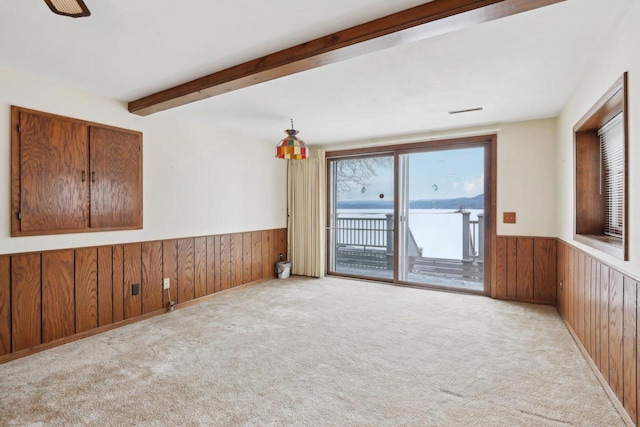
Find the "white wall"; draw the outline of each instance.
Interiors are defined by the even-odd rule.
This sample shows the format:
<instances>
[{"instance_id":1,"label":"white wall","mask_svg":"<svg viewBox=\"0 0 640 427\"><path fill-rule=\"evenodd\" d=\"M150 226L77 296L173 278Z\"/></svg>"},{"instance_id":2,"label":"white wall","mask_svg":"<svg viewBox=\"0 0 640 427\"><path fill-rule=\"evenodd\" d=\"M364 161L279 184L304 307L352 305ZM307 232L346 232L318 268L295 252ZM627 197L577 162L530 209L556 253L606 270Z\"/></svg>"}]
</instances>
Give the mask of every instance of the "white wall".
<instances>
[{"instance_id":1,"label":"white wall","mask_svg":"<svg viewBox=\"0 0 640 427\"><path fill-rule=\"evenodd\" d=\"M601 60L588 70L563 109L558 119L558 154L557 163L558 185L558 237L584 250L626 272L640 277L640 208L640 194L638 186L640 179L640 56L637 51L640 44L640 33L637 28L640 21L640 0L635 0L619 25L605 42L600 54ZM626 70L628 74L629 139L628 178L629 186L627 190L629 203L628 210L629 261L625 262L579 243L573 240L573 191L574 185L573 164L573 126L613 84Z\"/></svg>"},{"instance_id":2,"label":"white wall","mask_svg":"<svg viewBox=\"0 0 640 427\"><path fill-rule=\"evenodd\" d=\"M274 158L275 141L256 140L238 133L231 133L199 123L186 122L172 119L170 112L162 112L145 118L128 113L126 103L78 91L38 77L21 75L12 71L0 69L0 225L0 254L122 243L286 227L286 162ZM13 105L143 132L143 218L144 226L143 230L69 234L52 236L10 237L10 105Z\"/></svg>"},{"instance_id":3,"label":"white wall","mask_svg":"<svg viewBox=\"0 0 640 427\"><path fill-rule=\"evenodd\" d=\"M497 235L505 235L556 237L556 119L545 119L501 124L498 134L497 171ZM517 224L502 224L502 213L506 212L517 212Z\"/></svg>"}]
</instances>

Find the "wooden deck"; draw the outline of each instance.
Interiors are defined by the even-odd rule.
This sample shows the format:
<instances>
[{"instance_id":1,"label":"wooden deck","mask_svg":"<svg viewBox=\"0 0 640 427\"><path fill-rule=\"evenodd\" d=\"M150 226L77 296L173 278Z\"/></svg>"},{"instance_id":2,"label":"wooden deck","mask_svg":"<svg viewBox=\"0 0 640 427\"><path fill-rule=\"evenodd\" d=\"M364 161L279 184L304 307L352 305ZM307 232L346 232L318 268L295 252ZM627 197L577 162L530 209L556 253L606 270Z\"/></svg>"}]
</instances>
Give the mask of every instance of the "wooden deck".
<instances>
[{"instance_id":1,"label":"wooden deck","mask_svg":"<svg viewBox=\"0 0 640 427\"><path fill-rule=\"evenodd\" d=\"M409 271L412 273L433 276L462 278L482 282L484 278L484 268L483 263L473 260L464 260L418 257L409 257Z\"/></svg>"},{"instance_id":2,"label":"wooden deck","mask_svg":"<svg viewBox=\"0 0 640 427\"><path fill-rule=\"evenodd\" d=\"M417 256L409 256L408 274L413 278L426 277L448 279L457 279L470 282L483 283L484 277L484 267L482 261L432 258ZM376 276L384 275L385 271L393 272L393 254L381 249L371 248L346 247L338 247L336 258L336 269L342 269L357 270L371 273Z\"/></svg>"}]
</instances>

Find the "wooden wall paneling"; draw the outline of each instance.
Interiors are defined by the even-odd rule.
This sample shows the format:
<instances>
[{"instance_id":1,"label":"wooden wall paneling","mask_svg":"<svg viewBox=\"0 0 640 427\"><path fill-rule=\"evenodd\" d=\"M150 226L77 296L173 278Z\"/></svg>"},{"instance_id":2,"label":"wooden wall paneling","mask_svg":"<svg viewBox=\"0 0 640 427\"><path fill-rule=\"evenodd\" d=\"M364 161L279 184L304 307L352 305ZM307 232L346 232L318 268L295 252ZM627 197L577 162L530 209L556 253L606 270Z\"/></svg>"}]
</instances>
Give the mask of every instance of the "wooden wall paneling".
<instances>
[{"instance_id":1,"label":"wooden wall paneling","mask_svg":"<svg viewBox=\"0 0 640 427\"><path fill-rule=\"evenodd\" d=\"M214 292L219 292L222 290L222 286L221 281L222 281L221 272L221 236L217 234L214 238L214 268L215 272L214 279Z\"/></svg>"},{"instance_id":2,"label":"wooden wall paneling","mask_svg":"<svg viewBox=\"0 0 640 427\"><path fill-rule=\"evenodd\" d=\"M623 296L623 383L623 404L625 409L631 418L635 421L637 420L637 335L637 288L638 284L627 277L624 277Z\"/></svg>"},{"instance_id":3,"label":"wooden wall paneling","mask_svg":"<svg viewBox=\"0 0 640 427\"><path fill-rule=\"evenodd\" d=\"M610 272L611 279L609 289L609 375L609 384L622 403L623 400L623 319L624 311L623 288L623 276L618 272L612 269Z\"/></svg>"},{"instance_id":4,"label":"wooden wall paneling","mask_svg":"<svg viewBox=\"0 0 640 427\"><path fill-rule=\"evenodd\" d=\"M98 247L98 326L104 326L113 323L113 248L110 246Z\"/></svg>"},{"instance_id":5,"label":"wooden wall paneling","mask_svg":"<svg viewBox=\"0 0 640 427\"><path fill-rule=\"evenodd\" d=\"M190 238L186 239L178 239L178 303L182 303L194 299L195 294L194 283L194 243L193 239Z\"/></svg>"},{"instance_id":6,"label":"wooden wall paneling","mask_svg":"<svg viewBox=\"0 0 640 427\"><path fill-rule=\"evenodd\" d=\"M584 327L583 338L584 336L583 344L589 355L593 357L593 351L591 339L591 268L592 258L588 256L585 257L584 276L584 303L583 307L584 313Z\"/></svg>"},{"instance_id":7,"label":"wooden wall paneling","mask_svg":"<svg viewBox=\"0 0 640 427\"><path fill-rule=\"evenodd\" d=\"M191 279L193 297L197 297L274 275L272 268L280 253L286 253L286 229L271 230L174 240L52 251L30 254L0 255L0 356L64 338L156 311L166 303L162 286L162 277L170 277L171 291L176 301L179 288L183 299ZM140 284L139 295L132 295L132 284Z\"/></svg>"},{"instance_id":8,"label":"wooden wall paneling","mask_svg":"<svg viewBox=\"0 0 640 427\"><path fill-rule=\"evenodd\" d=\"M533 277L533 251L534 247L532 238L517 238L517 254L516 265L517 271L516 278L517 276L516 295L519 300L534 300Z\"/></svg>"},{"instance_id":9,"label":"wooden wall paneling","mask_svg":"<svg viewBox=\"0 0 640 427\"><path fill-rule=\"evenodd\" d=\"M124 244L124 285L123 289L124 301L124 313L125 319L133 318L142 314L142 295L141 291L136 295L132 295L132 288L134 284L141 284L142 269L141 260L141 243Z\"/></svg>"},{"instance_id":10,"label":"wooden wall paneling","mask_svg":"<svg viewBox=\"0 0 640 427\"><path fill-rule=\"evenodd\" d=\"M11 291L12 305L11 309L12 321L12 351L17 351L25 349L41 344L41 254L33 254L15 255L11 256Z\"/></svg>"},{"instance_id":11,"label":"wooden wall paneling","mask_svg":"<svg viewBox=\"0 0 640 427\"><path fill-rule=\"evenodd\" d=\"M231 245L230 249L231 261L231 287L235 287L243 283L243 237L242 233L235 233L231 235Z\"/></svg>"},{"instance_id":12,"label":"wooden wall paneling","mask_svg":"<svg viewBox=\"0 0 640 427\"><path fill-rule=\"evenodd\" d=\"M557 251L557 272L558 276L556 281L557 283L557 290L558 310L562 316L566 317L565 299L565 293L566 269L566 246L562 242L558 242ZM562 288L559 286L562 280Z\"/></svg>"},{"instance_id":13,"label":"wooden wall paneling","mask_svg":"<svg viewBox=\"0 0 640 427\"><path fill-rule=\"evenodd\" d=\"M269 230L265 230L261 232L262 236L262 252L261 256L262 268L262 278L268 278L273 277L274 273L274 266L272 265L271 244L271 234Z\"/></svg>"},{"instance_id":14,"label":"wooden wall paneling","mask_svg":"<svg viewBox=\"0 0 640 427\"><path fill-rule=\"evenodd\" d=\"M278 232L276 229L272 229L274 230L271 230L272 234L271 236L272 244L272 251L273 260L274 264L279 261L282 260L286 260L285 255L280 252L278 244ZM274 274L275 276L275 272L274 270Z\"/></svg>"},{"instance_id":15,"label":"wooden wall paneling","mask_svg":"<svg viewBox=\"0 0 640 427\"><path fill-rule=\"evenodd\" d=\"M566 318L569 323L574 330L575 331L573 320L573 280L574 260L574 256L575 252L572 247L567 246L565 254L566 262L565 285L565 309L567 314Z\"/></svg>"},{"instance_id":16,"label":"wooden wall paneling","mask_svg":"<svg viewBox=\"0 0 640 427\"><path fill-rule=\"evenodd\" d=\"M278 242L278 252L283 254L283 258L288 261L287 240L287 229L279 229L277 230Z\"/></svg>"},{"instance_id":17,"label":"wooden wall paneling","mask_svg":"<svg viewBox=\"0 0 640 427\"><path fill-rule=\"evenodd\" d=\"M274 229L271 236L272 242L272 253L273 260L272 262L274 266L276 262L282 260L287 260L286 243L286 229ZM271 274L276 277L275 271Z\"/></svg>"},{"instance_id":18,"label":"wooden wall paneling","mask_svg":"<svg viewBox=\"0 0 640 427\"><path fill-rule=\"evenodd\" d=\"M575 266L574 261L575 252L572 247L567 247L565 252L566 262L567 260L565 275L565 281L566 297L565 308L568 314L568 319L573 328L573 293L574 271Z\"/></svg>"},{"instance_id":19,"label":"wooden wall paneling","mask_svg":"<svg viewBox=\"0 0 640 427\"><path fill-rule=\"evenodd\" d=\"M602 347L601 334L601 297L600 262L593 262L592 267L592 281L594 284L593 292L594 308L593 324L594 332L594 362L599 369L601 365L601 351Z\"/></svg>"},{"instance_id":20,"label":"wooden wall paneling","mask_svg":"<svg viewBox=\"0 0 640 427\"><path fill-rule=\"evenodd\" d=\"M226 290L231 288L232 279L231 278L231 238L232 238L230 234L220 236L220 272L221 290Z\"/></svg>"},{"instance_id":21,"label":"wooden wall paneling","mask_svg":"<svg viewBox=\"0 0 640 427\"><path fill-rule=\"evenodd\" d=\"M61 250L63 251L43 252L42 257L42 339L44 343L70 336L76 333L75 284L75 263L73 250Z\"/></svg>"},{"instance_id":22,"label":"wooden wall paneling","mask_svg":"<svg viewBox=\"0 0 640 427\"><path fill-rule=\"evenodd\" d=\"M579 282L580 274L580 252L574 249L574 262L572 294L573 306L573 325L574 329L580 338L580 325L579 321L580 313L580 280Z\"/></svg>"},{"instance_id":23,"label":"wooden wall paneling","mask_svg":"<svg viewBox=\"0 0 640 427\"><path fill-rule=\"evenodd\" d=\"M194 239L194 286L195 298L199 298L207 295L207 281L206 266L207 246L206 237L199 237Z\"/></svg>"},{"instance_id":24,"label":"wooden wall paneling","mask_svg":"<svg viewBox=\"0 0 640 427\"><path fill-rule=\"evenodd\" d=\"M278 240L277 233L277 229L271 229L270 232L270 237L271 249L270 247L272 269L271 276L276 278L275 267L275 263L280 260L280 255L277 240Z\"/></svg>"},{"instance_id":25,"label":"wooden wall paneling","mask_svg":"<svg viewBox=\"0 0 640 427\"><path fill-rule=\"evenodd\" d=\"M124 320L124 249L123 245L113 246L113 321L116 322Z\"/></svg>"},{"instance_id":26,"label":"wooden wall paneling","mask_svg":"<svg viewBox=\"0 0 640 427\"><path fill-rule=\"evenodd\" d=\"M98 269L97 248L84 248L75 251L75 301L76 333L88 331L98 326Z\"/></svg>"},{"instance_id":27,"label":"wooden wall paneling","mask_svg":"<svg viewBox=\"0 0 640 427\"><path fill-rule=\"evenodd\" d=\"M178 297L178 248L176 240L165 240L163 243L163 278L170 278L170 288L168 293L165 289L163 292L163 307L170 307L170 299L176 302Z\"/></svg>"},{"instance_id":28,"label":"wooden wall paneling","mask_svg":"<svg viewBox=\"0 0 640 427\"><path fill-rule=\"evenodd\" d=\"M496 269L495 296L498 298L503 298L507 297L507 238L499 235L496 240Z\"/></svg>"},{"instance_id":29,"label":"wooden wall paneling","mask_svg":"<svg viewBox=\"0 0 640 427\"><path fill-rule=\"evenodd\" d=\"M0 357L11 352L11 298L10 287L11 289L10 264L11 261L9 256L0 256Z\"/></svg>"},{"instance_id":30,"label":"wooden wall paneling","mask_svg":"<svg viewBox=\"0 0 640 427\"><path fill-rule=\"evenodd\" d=\"M560 315L564 317L563 297L562 290L560 287L560 281L564 282L564 275L563 271L564 261L564 246L562 242L558 242L556 248L556 265L557 269L556 280L556 294L557 302L556 307Z\"/></svg>"},{"instance_id":31,"label":"wooden wall paneling","mask_svg":"<svg viewBox=\"0 0 640 427\"><path fill-rule=\"evenodd\" d=\"M507 297L513 299L517 298L517 284L518 280L517 273L517 237L507 237Z\"/></svg>"},{"instance_id":32,"label":"wooden wall paneling","mask_svg":"<svg viewBox=\"0 0 640 427\"><path fill-rule=\"evenodd\" d=\"M163 307L163 251L162 242L157 241L155 242L148 242L142 243L141 251L142 261L141 294L142 292L142 313L144 314L159 310Z\"/></svg>"},{"instance_id":33,"label":"wooden wall paneling","mask_svg":"<svg viewBox=\"0 0 640 427\"><path fill-rule=\"evenodd\" d=\"M242 283L248 283L252 281L252 264L253 266L252 257L253 252L252 239L252 232L246 232L242 234L243 240L243 257L242 261L243 265L243 278Z\"/></svg>"},{"instance_id":34,"label":"wooden wall paneling","mask_svg":"<svg viewBox=\"0 0 640 427\"><path fill-rule=\"evenodd\" d=\"M597 265L599 264L596 259L592 259L590 264L591 268L590 272L588 272L590 279L590 323L589 330L591 335L590 339L591 343L591 350L592 358L595 362L597 353L597 346L596 333L598 329L597 326L597 308L598 294L597 290L598 286L597 273Z\"/></svg>"},{"instance_id":35,"label":"wooden wall paneling","mask_svg":"<svg viewBox=\"0 0 640 427\"><path fill-rule=\"evenodd\" d=\"M577 257L577 270L576 291L577 313L577 327L576 331L580 340L584 343L585 342L584 337L584 300L585 262L586 260L584 252L578 252Z\"/></svg>"},{"instance_id":36,"label":"wooden wall paneling","mask_svg":"<svg viewBox=\"0 0 640 427\"><path fill-rule=\"evenodd\" d=\"M262 275L262 233L259 231L251 233L252 249L252 254L251 273L252 271L251 281L257 281L261 279Z\"/></svg>"},{"instance_id":37,"label":"wooden wall paneling","mask_svg":"<svg viewBox=\"0 0 640 427\"><path fill-rule=\"evenodd\" d=\"M567 262L566 271L565 282L567 293L567 300L565 304L566 309L568 314L568 319L571 326L574 327L573 316L574 309L573 300L573 295L574 291L573 287L574 281L574 275L575 265L574 261L575 255L575 250L568 246L566 254Z\"/></svg>"},{"instance_id":38,"label":"wooden wall paneling","mask_svg":"<svg viewBox=\"0 0 640 427\"><path fill-rule=\"evenodd\" d=\"M534 246L533 251L533 299L537 301L546 302L553 304L557 304L557 287L556 282L557 276L556 272L557 266L557 248L555 239L537 238L533 242Z\"/></svg>"},{"instance_id":39,"label":"wooden wall paneling","mask_svg":"<svg viewBox=\"0 0 640 427\"><path fill-rule=\"evenodd\" d=\"M208 295L212 294L216 292L215 287L216 263L217 259L215 255L215 240L214 236L206 236L206 266L205 264L206 271L206 294Z\"/></svg>"},{"instance_id":40,"label":"wooden wall paneling","mask_svg":"<svg viewBox=\"0 0 640 427\"><path fill-rule=\"evenodd\" d=\"M600 264L600 281L601 285L600 306L599 312L600 316L601 349L600 358L601 363L600 370L605 380L609 383L609 320L610 312L609 308L610 302L609 296L610 280L610 270L607 266Z\"/></svg>"}]
</instances>

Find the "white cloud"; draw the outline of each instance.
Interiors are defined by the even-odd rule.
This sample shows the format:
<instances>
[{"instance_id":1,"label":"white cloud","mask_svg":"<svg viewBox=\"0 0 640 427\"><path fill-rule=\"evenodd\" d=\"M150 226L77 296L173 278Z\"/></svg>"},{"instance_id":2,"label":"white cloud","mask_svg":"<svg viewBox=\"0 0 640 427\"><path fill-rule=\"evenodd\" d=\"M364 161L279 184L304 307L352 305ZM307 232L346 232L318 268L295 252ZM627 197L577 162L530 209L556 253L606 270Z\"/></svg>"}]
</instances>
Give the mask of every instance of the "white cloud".
<instances>
[{"instance_id":1,"label":"white cloud","mask_svg":"<svg viewBox=\"0 0 640 427\"><path fill-rule=\"evenodd\" d=\"M463 191L468 194L474 196L482 193L484 189L484 175L464 181L463 186Z\"/></svg>"}]
</instances>

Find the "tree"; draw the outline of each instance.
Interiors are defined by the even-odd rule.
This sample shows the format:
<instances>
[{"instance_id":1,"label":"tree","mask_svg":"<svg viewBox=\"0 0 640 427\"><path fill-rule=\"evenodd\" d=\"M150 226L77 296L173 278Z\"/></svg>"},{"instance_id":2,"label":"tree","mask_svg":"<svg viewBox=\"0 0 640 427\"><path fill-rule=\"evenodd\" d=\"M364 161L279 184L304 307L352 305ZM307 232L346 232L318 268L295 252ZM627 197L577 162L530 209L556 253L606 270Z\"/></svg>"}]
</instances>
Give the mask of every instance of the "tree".
<instances>
[{"instance_id":1,"label":"tree","mask_svg":"<svg viewBox=\"0 0 640 427\"><path fill-rule=\"evenodd\" d=\"M371 178L377 176L377 172L379 168L387 168L392 166L393 158L386 156L384 157L377 157L350 159L339 160L335 163L336 171L336 184L338 193L346 194L350 193L353 189L359 189L367 187Z\"/></svg>"}]
</instances>

